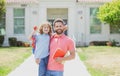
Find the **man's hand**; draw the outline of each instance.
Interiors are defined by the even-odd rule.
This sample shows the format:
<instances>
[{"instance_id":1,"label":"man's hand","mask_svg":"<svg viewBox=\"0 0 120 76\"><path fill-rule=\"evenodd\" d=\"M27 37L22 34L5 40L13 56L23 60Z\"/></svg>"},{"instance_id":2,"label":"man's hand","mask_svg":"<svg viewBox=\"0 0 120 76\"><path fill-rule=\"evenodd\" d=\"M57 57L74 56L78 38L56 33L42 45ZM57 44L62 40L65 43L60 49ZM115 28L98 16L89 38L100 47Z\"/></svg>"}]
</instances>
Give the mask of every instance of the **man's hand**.
<instances>
[{"instance_id":1,"label":"man's hand","mask_svg":"<svg viewBox=\"0 0 120 76\"><path fill-rule=\"evenodd\" d=\"M67 55L63 57L59 57L55 58L55 61L59 63L63 63L64 61L71 60L75 58L75 51L69 51L69 55Z\"/></svg>"},{"instance_id":2,"label":"man's hand","mask_svg":"<svg viewBox=\"0 0 120 76\"><path fill-rule=\"evenodd\" d=\"M59 63L62 63L63 62L63 58L62 57L59 57L55 58L55 61Z\"/></svg>"},{"instance_id":3,"label":"man's hand","mask_svg":"<svg viewBox=\"0 0 120 76\"><path fill-rule=\"evenodd\" d=\"M39 64L40 63L40 59L38 58L36 59L35 60L36 64Z\"/></svg>"}]
</instances>

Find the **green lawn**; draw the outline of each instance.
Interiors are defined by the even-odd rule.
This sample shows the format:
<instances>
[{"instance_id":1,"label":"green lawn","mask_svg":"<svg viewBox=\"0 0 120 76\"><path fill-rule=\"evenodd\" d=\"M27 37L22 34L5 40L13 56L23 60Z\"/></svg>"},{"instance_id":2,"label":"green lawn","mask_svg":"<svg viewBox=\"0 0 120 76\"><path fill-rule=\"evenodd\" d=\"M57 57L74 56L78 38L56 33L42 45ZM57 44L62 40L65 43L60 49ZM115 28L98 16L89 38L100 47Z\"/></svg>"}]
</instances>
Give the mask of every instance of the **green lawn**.
<instances>
[{"instance_id":1,"label":"green lawn","mask_svg":"<svg viewBox=\"0 0 120 76\"><path fill-rule=\"evenodd\" d=\"M19 65L28 57L31 55L31 48L29 47L9 47L7 48L0 48L0 76L7 76L7 74L17 67Z\"/></svg>"},{"instance_id":2,"label":"green lawn","mask_svg":"<svg viewBox=\"0 0 120 76\"><path fill-rule=\"evenodd\" d=\"M120 76L120 47L116 47L100 46L89 46L91 47L87 47L77 48L78 52L79 55L81 60L84 62L87 67L89 72L90 72L92 76ZM82 51L79 50L82 49Z\"/></svg>"}]
</instances>

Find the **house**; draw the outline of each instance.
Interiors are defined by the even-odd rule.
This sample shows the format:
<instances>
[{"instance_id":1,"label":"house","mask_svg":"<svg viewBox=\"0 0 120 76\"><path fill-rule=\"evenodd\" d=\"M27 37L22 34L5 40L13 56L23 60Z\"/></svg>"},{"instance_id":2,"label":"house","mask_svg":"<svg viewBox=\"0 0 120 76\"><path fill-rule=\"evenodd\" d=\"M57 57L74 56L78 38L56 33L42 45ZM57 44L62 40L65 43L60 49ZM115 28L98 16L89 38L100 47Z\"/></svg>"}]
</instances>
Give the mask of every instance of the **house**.
<instances>
[{"instance_id":1,"label":"house","mask_svg":"<svg viewBox=\"0 0 120 76\"><path fill-rule=\"evenodd\" d=\"M34 25L39 25L44 21L49 21L52 23L54 20L55 19L59 17L60 18L64 19L69 29L66 31L67 35L75 40L76 44L79 45L83 46L84 45L90 45L88 44L92 41L107 41L111 39L115 39L115 40L120 42L120 35L116 30L112 31L109 25L108 24L104 24L99 21L96 16L99 6L100 6L107 2L109 2L112 0L6 0L7 3L6 8L6 14L3 21L4 21L5 26L2 27L4 27L6 31L4 45L8 45L8 38L11 37L15 37L20 41L29 42L28 37L32 30Z\"/></svg>"}]
</instances>

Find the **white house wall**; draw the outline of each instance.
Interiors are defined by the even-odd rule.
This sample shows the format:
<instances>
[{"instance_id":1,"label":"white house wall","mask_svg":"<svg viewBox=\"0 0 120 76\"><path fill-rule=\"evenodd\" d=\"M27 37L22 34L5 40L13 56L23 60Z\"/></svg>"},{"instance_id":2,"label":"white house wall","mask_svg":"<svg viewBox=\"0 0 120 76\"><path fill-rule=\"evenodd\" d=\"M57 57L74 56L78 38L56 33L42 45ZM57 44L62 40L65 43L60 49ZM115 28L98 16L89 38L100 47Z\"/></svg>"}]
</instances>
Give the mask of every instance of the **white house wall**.
<instances>
[{"instance_id":1,"label":"white house wall","mask_svg":"<svg viewBox=\"0 0 120 76\"><path fill-rule=\"evenodd\" d=\"M90 26L89 26L89 39L88 39L90 43L91 41L109 41L109 40L115 40L120 42L120 35L119 34L110 34L110 28L108 24L104 24L103 22L101 27L101 33L100 34L90 34ZM89 7L100 7L101 6L99 3L98 5L89 5ZM87 16L90 17L90 16ZM90 20L90 19L89 19ZM90 21L89 21L90 22ZM89 23L90 24L90 23Z\"/></svg>"},{"instance_id":2,"label":"white house wall","mask_svg":"<svg viewBox=\"0 0 120 76\"><path fill-rule=\"evenodd\" d=\"M40 18L39 17L40 22L41 22L48 19L46 19L47 17L47 11L46 13L47 9L52 8L68 8L68 29L69 27L68 31L68 35L71 37L73 37L73 36L75 33L75 26L74 28L75 24L75 20L76 22L75 17L76 12L74 11L76 11L75 8L75 3L71 2L40 2L39 6L40 8L39 7L40 12L39 10Z\"/></svg>"},{"instance_id":3,"label":"white house wall","mask_svg":"<svg viewBox=\"0 0 120 76\"><path fill-rule=\"evenodd\" d=\"M34 25L38 25L38 21L39 23L38 19L39 15L38 17L38 6L34 5L30 4L32 5L28 5L24 7L20 7L22 6L19 4L16 4L12 5L8 5L6 8L6 33L4 45L7 46L8 44L8 38L11 37L16 37L18 41L20 41L29 42L28 38L30 33L31 32ZM25 34L14 34L14 24L13 21L14 23L13 19L14 21L13 14L13 9L16 8L25 8Z\"/></svg>"},{"instance_id":4,"label":"white house wall","mask_svg":"<svg viewBox=\"0 0 120 76\"><path fill-rule=\"evenodd\" d=\"M37 5L31 5L27 11L26 9L26 13L30 13L25 15L27 15L27 17L28 21L26 27L27 29L26 32L28 36L33 30L34 25L35 26L39 26L40 25L39 22L39 17L40 19L39 12L39 6Z\"/></svg>"},{"instance_id":5,"label":"white house wall","mask_svg":"<svg viewBox=\"0 0 120 76\"><path fill-rule=\"evenodd\" d=\"M86 41L86 31L87 33L86 28L86 20L85 22L86 16L86 9L87 11L86 7L85 7L81 5L77 5L76 8L76 16L77 14L76 19L76 27L77 25L76 30L76 43L77 45L81 45L81 46L85 45Z\"/></svg>"},{"instance_id":6,"label":"white house wall","mask_svg":"<svg viewBox=\"0 0 120 76\"><path fill-rule=\"evenodd\" d=\"M78 2L77 7L77 12L76 10L77 14L77 19L76 24L77 22L78 27L76 28L78 36L77 34L76 39L77 43L81 45L82 42L82 45L89 45L89 42L94 41L106 41L115 39L115 40L120 42L120 35L118 34L110 34L110 32L109 25L105 24L102 24L101 29L101 33L99 34L91 34L90 31L90 7L98 7L102 4L79 4ZM80 29L77 29L78 28Z\"/></svg>"},{"instance_id":7,"label":"white house wall","mask_svg":"<svg viewBox=\"0 0 120 76\"><path fill-rule=\"evenodd\" d=\"M111 34L110 37L109 41L110 39L111 41L114 40L120 43L120 34Z\"/></svg>"},{"instance_id":8,"label":"white house wall","mask_svg":"<svg viewBox=\"0 0 120 76\"><path fill-rule=\"evenodd\" d=\"M12 27L13 22L13 18L12 20L13 15L12 12L13 14L12 7L6 7L6 30L5 39L3 45L4 46L8 46L8 37L12 35L13 29L13 25Z\"/></svg>"}]
</instances>

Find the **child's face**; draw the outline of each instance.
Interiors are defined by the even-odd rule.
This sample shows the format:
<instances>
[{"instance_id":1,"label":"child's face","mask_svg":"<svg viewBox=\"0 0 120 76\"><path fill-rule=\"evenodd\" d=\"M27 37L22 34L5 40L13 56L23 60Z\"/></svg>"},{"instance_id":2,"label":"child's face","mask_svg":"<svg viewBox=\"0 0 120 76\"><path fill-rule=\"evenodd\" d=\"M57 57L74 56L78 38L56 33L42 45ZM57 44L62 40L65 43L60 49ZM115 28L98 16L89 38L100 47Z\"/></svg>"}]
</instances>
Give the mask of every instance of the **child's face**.
<instances>
[{"instance_id":1,"label":"child's face","mask_svg":"<svg viewBox=\"0 0 120 76\"><path fill-rule=\"evenodd\" d=\"M44 25L43 28L43 33L48 34L48 33L50 30L49 26L48 25Z\"/></svg>"}]
</instances>

